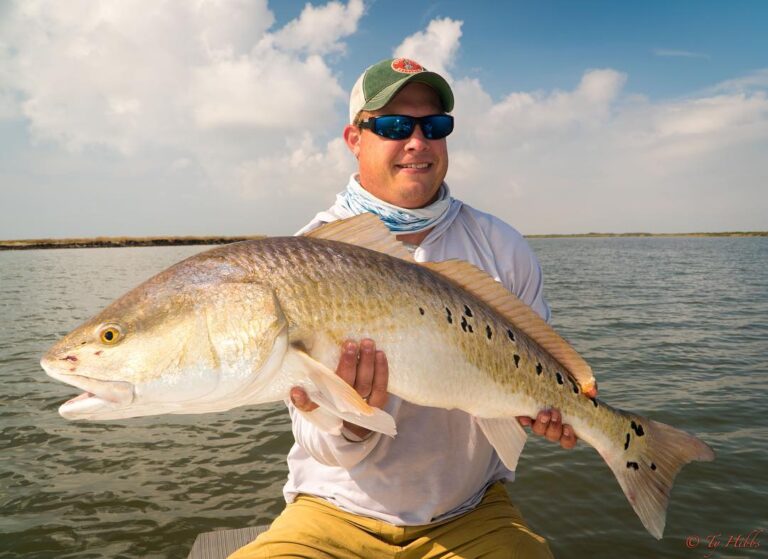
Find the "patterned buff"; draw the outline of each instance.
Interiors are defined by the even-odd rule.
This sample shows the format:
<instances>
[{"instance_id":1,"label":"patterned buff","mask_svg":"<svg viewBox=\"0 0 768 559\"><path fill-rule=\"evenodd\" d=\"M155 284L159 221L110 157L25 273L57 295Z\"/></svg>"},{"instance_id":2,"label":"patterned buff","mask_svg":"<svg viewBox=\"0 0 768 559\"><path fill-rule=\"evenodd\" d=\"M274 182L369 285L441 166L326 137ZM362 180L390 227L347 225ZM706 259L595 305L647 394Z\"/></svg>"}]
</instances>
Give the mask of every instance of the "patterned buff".
<instances>
[{"instance_id":1,"label":"patterned buff","mask_svg":"<svg viewBox=\"0 0 768 559\"><path fill-rule=\"evenodd\" d=\"M361 187L354 174L352 175L345 191L337 195L336 204L356 215L368 212L376 214L387 226L392 232L401 233L417 233L436 226L447 216L452 200L449 189L446 183L442 184L438 193L438 199L427 207L412 209L404 208L393 205L379 199Z\"/></svg>"}]
</instances>

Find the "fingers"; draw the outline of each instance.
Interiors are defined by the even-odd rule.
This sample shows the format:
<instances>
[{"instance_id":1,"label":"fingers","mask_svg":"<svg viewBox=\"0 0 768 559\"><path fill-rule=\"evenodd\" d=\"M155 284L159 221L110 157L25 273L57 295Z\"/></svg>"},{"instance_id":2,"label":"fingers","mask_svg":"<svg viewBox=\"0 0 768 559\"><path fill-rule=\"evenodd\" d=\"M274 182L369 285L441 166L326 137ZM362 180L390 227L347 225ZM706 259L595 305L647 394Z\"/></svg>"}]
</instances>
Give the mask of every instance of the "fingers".
<instances>
[{"instance_id":1,"label":"fingers","mask_svg":"<svg viewBox=\"0 0 768 559\"><path fill-rule=\"evenodd\" d=\"M353 341L346 341L342 346L342 354L336 370L337 375L345 381L348 385L354 386L357 371L358 357L358 345Z\"/></svg>"},{"instance_id":2,"label":"fingers","mask_svg":"<svg viewBox=\"0 0 768 559\"><path fill-rule=\"evenodd\" d=\"M386 356L383 351L376 351L374 358L374 373L372 382L370 395L368 399L369 405L379 408L383 408L388 399L388 362Z\"/></svg>"},{"instance_id":3,"label":"fingers","mask_svg":"<svg viewBox=\"0 0 768 559\"><path fill-rule=\"evenodd\" d=\"M558 409L541 410L535 420L526 416L521 416L517 418L521 425L526 426L530 425L533 433L544 437L553 442L558 442L562 448L567 449L575 448L578 440L571 426L562 424L562 416Z\"/></svg>"},{"instance_id":4,"label":"fingers","mask_svg":"<svg viewBox=\"0 0 768 559\"><path fill-rule=\"evenodd\" d=\"M561 415L557 409L552 409L550 413L549 421L548 421L544 435L547 439L553 442L558 442L562 434Z\"/></svg>"},{"instance_id":5,"label":"fingers","mask_svg":"<svg viewBox=\"0 0 768 559\"><path fill-rule=\"evenodd\" d=\"M353 386L360 396L367 399L371 396L374 375L375 353L375 345L373 341L369 339L365 339L360 342L359 358L357 366L356 375Z\"/></svg>"},{"instance_id":6,"label":"fingers","mask_svg":"<svg viewBox=\"0 0 768 559\"><path fill-rule=\"evenodd\" d=\"M578 440L571 426L567 424L563 426L563 435L560 440L560 444L562 448L567 449L571 449L575 447L578 441Z\"/></svg>"},{"instance_id":7,"label":"fingers","mask_svg":"<svg viewBox=\"0 0 768 559\"><path fill-rule=\"evenodd\" d=\"M318 405L313 402L302 388L298 387L293 387L290 391L290 398L293 405L298 409L305 412L310 412L317 409Z\"/></svg>"}]
</instances>

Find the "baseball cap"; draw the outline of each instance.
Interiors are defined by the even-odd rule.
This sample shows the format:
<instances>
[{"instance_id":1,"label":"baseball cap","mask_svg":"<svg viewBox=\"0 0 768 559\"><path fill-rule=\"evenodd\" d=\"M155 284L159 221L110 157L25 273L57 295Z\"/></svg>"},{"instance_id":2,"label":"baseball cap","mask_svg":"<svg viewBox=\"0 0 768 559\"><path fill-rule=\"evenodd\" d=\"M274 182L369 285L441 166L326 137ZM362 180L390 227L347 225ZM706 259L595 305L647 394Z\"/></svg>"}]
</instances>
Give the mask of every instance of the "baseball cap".
<instances>
[{"instance_id":1,"label":"baseball cap","mask_svg":"<svg viewBox=\"0 0 768 559\"><path fill-rule=\"evenodd\" d=\"M383 60L367 68L358 79L352 89L350 97L350 123L354 123L354 119L361 110L374 111L382 108L407 84L413 82L425 83L430 86L437 92L445 112L450 112L454 105L454 97L451 89L446 80L437 73L429 71L417 62L407 58L396 58Z\"/></svg>"}]
</instances>

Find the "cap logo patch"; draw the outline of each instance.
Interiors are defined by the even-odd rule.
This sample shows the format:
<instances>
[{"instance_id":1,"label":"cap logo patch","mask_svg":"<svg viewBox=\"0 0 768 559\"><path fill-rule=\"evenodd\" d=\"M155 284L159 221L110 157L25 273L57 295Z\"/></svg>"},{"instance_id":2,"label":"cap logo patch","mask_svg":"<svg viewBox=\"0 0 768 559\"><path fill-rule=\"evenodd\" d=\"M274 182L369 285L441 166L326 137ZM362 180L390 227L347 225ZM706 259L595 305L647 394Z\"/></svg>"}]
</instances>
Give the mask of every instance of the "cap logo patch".
<instances>
[{"instance_id":1,"label":"cap logo patch","mask_svg":"<svg viewBox=\"0 0 768 559\"><path fill-rule=\"evenodd\" d=\"M391 66L394 71L402 73L416 73L424 71L424 68L418 63L410 59L404 58L398 58L392 61Z\"/></svg>"}]
</instances>

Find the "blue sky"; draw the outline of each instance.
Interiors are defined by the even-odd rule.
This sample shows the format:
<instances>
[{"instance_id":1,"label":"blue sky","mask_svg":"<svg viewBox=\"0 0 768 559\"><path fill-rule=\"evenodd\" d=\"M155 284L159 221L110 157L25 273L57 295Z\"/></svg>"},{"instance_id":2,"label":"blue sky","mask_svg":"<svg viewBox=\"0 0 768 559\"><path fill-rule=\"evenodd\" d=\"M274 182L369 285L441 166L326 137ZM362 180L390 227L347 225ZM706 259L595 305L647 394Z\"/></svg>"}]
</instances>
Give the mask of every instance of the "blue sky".
<instances>
[{"instance_id":1,"label":"blue sky","mask_svg":"<svg viewBox=\"0 0 768 559\"><path fill-rule=\"evenodd\" d=\"M0 3L0 239L116 235L291 233L333 200L355 165L339 138L345 121L347 92L363 67L383 57L406 54L447 75L457 95L457 130L449 140L451 163L447 179L454 194L505 219L525 233L768 230L768 3L759 1L711 2L463 2L376 1L314 2L243 0L192 3L175 0L149 6L139 0L106 0L102 2L25 0Z\"/></svg>"}]
</instances>

